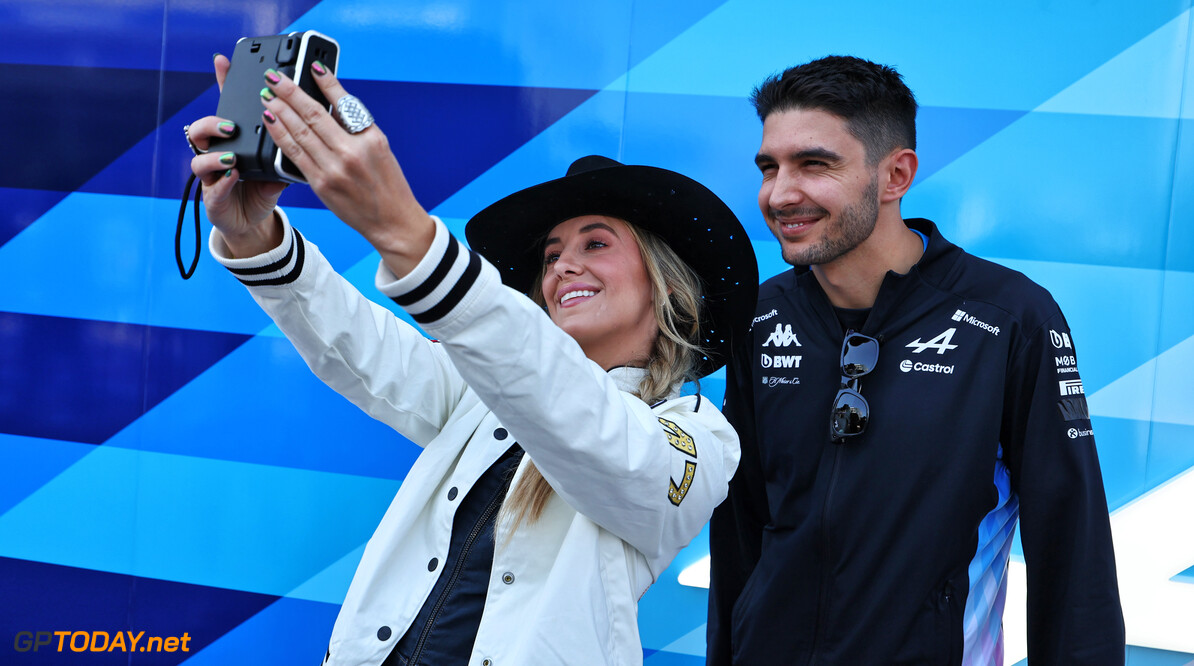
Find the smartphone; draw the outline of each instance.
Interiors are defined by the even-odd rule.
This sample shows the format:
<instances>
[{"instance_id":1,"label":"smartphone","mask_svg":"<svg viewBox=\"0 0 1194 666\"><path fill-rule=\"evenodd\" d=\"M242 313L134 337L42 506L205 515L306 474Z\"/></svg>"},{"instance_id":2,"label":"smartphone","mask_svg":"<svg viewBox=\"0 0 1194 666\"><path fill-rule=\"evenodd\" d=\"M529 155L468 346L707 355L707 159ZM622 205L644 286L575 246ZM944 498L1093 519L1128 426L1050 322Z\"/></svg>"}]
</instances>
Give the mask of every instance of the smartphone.
<instances>
[{"instance_id":1,"label":"smartphone","mask_svg":"<svg viewBox=\"0 0 1194 666\"><path fill-rule=\"evenodd\" d=\"M240 179L282 182L307 182L302 173L276 146L263 125L260 91L265 87L265 70L272 68L286 75L318 102L331 110L331 105L313 79L310 67L317 60L334 73L338 68L339 46L335 39L311 30L280 35L241 38L236 44L215 115L235 122L238 129L233 137L212 140L212 149L236 154Z\"/></svg>"}]
</instances>

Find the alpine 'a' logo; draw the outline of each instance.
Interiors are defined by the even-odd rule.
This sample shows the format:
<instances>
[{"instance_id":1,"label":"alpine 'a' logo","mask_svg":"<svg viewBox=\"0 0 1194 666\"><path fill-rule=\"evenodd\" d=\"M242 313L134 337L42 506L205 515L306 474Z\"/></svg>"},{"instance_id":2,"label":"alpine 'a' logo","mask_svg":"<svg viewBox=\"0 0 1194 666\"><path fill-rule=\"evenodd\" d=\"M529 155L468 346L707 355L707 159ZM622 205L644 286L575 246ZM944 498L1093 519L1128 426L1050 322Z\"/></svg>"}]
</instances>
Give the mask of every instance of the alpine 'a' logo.
<instances>
[{"instance_id":1,"label":"alpine 'a' logo","mask_svg":"<svg viewBox=\"0 0 1194 666\"><path fill-rule=\"evenodd\" d=\"M920 337L905 346L908 348L912 348L914 353L921 353L928 349L935 349L939 355L943 354L947 351L957 348L958 345L950 344L957 328L950 328L927 342L921 342Z\"/></svg>"},{"instance_id":2,"label":"alpine 'a' logo","mask_svg":"<svg viewBox=\"0 0 1194 666\"><path fill-rule=\"evenodd\" d=\"M793 332L790 324L783 324L777 323L775 330L769 336L761 346L765 347L769 346L784 347L794 344L797 346L802 346Z\"/></svg>"}]
</instances>

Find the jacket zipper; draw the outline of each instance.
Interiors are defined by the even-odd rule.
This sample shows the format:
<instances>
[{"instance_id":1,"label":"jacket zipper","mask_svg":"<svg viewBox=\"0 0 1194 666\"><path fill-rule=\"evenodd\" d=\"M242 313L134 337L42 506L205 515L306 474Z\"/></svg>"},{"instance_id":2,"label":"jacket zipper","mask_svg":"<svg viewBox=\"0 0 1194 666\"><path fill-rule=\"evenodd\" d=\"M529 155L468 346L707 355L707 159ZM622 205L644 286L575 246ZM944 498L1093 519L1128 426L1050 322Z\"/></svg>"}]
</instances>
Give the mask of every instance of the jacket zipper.
<instances>
[{"instance_id":1,"label":"jacket zipper","mask_svg":"<svg viewBox=\"0 0 1194 666\"><path fill-rule=\"evenodd\" d=\"M830 481L826 491L821 511L822 553L823 560L820 581L819 605L814 628L814 634L808 662L809 666L817 662L817 655L824 627L828 624L827 611L829 600L829 580L831 576L831 566L830 557L831 553L828 518L828 509L836 482L842 446L832 444L833 460L831 466Z\"/></svg>"},{"instance_id":2,"label":"jacket zipper","mask_svg":"<svg viewBox=\"0 0 1194 666\"><path fill-rule=\"evenodd\" d=\"M416 666L438 616L447 598L463 571L471 547L478 537L491 516L504 498L504 493L498 493L490 501L482 515L472 529L461 549L460 553L450 578L436 602L421 632L409 662L407 666Z\"/></svg>"},{"instance_id":3,"label":"jacket zipper","mask_svg":"<svg viewBox=\"0 0 1194 666\"><path fill-rule=\"evenodd\" d=\"M843 446L830 443L833 453L833 460L831 465L830 480L826 490L821 512L822 552L823 561L820 582L819 605L815 621L813 639L808 659L807 666L814 666L818 660L818 651L822 642L822 634L828 624L827 609L829 602L829 589L832 569L830 559L831 551L829 534L828 511L838 475L839 462ZM842 325L827 294L818 287L816 292L820 294L818 305L824 322L830 331L841 331ZM875 318L875 308L880 302L881 298L877 298L861 330ZM880 288L881 297L888 280L886 277ZM876 339L882 342L882 335L875 335Z\"/></svg>"}]
</instances>

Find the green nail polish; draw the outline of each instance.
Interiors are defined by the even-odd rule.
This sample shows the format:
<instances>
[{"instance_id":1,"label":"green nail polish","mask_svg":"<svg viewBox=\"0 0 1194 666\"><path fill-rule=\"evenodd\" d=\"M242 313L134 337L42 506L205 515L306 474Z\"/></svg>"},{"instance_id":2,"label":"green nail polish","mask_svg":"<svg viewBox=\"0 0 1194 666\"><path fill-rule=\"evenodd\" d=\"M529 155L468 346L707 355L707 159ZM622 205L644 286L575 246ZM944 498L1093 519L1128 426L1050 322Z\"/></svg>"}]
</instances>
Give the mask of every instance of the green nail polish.
<instances>
[{"instance_id":1,"label":"green nail polish","mask_svg":"<svg viewBox=\"0 0 1194 666\"><path fill-rule=\"evenodd\" d=\"M218 52L214 52L212 57L213 59L213 61L221 55L221 53L217 51Z\"/></svg>"},{"instance_id":2,"label":"green nail polish","mask_svg":"<svg viewBox=\"0 0 1194 666\"><path fill-rule=\"evenodd\" d=\"M327 73L326 69L322 62L317 59L312 65L312 70L318 75L323 75Z\"/></svg>"},{"instance_id":3,"label":"green nail polish","mask_svg":"<svg viewBox=\"0 0 1194 666\"><path fill-rule=\"evenodd\" d=\"M235 123L226 121L218 124L219 131L227 135L231 135L236 131L236 127Z\"/></svg>"},{"instance_id":4,"label":"green nail polish","mask_svg":"<svg viewBox=\"0 0 1194 666\"><path fill-rule=\"evenodd\" d=\"M236 158L235 153L229 152L221 155L219 159L220 163L229 166L235 164Z\"/></svg>"},{"instance_id":5,"label":"green nail polish","mask_svg":"<svg viewBox=\"0 0 1194 666\"><path fill-rule=\"evenodd\" d=\"M276 97L275 93L267 87L261 90L260 95L264 100L269 101Z\"/></svg>"},{"instance_id":6,"label":"green nail polish","mask_svg":"<svg viewBox=\"0 0 1194 666\"><path fill-rule=\"evenodd\" d=\"M234 170L230 169L224 173L224 177L227 178L231 178Z\"/></svg>"},{"instance_id":7,"label":"green nail polish","mask_svg":"<svg viewBox=\"0 0 1194 666\"><path fill-rule=\"evenodd\" d=\"M278 73L275 69L271 68L266 70L264 76L267 81L272 84L276 84L280 82L280 77Z\"/></svg>"}]
</instances>

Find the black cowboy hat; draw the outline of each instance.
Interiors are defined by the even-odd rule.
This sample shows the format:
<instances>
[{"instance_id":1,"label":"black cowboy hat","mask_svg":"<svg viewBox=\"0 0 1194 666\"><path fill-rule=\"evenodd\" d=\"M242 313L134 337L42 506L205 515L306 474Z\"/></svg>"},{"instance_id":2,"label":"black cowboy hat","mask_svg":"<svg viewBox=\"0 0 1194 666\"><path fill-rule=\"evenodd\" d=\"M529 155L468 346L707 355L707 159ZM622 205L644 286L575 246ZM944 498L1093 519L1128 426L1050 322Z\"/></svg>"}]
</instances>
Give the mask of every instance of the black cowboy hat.
<instances>
[{"instance_id":1,"label":"black cowboy hat","mask_svg":"<svg viewBox=\"0 0 1194 666\"><path fill-rule=\"evenodd\" d=\"M698 363L697 374L700 378L720 368L728 360L733 340L746 333L755 307L758 284L757 264L750 240L734 213L714 193L697 182L678 173L655 167L624 164L595 154L574 161L564 177L536 185L507 196L478 213L465 225L468 244L498 268L505 285L529 294L543 264L542 250L548 232L559 222L585 215L604 215L628 221L661 237L701 278L704 304L700 325L702 344L708 355Z\"/></svg>"}]
</instances>

